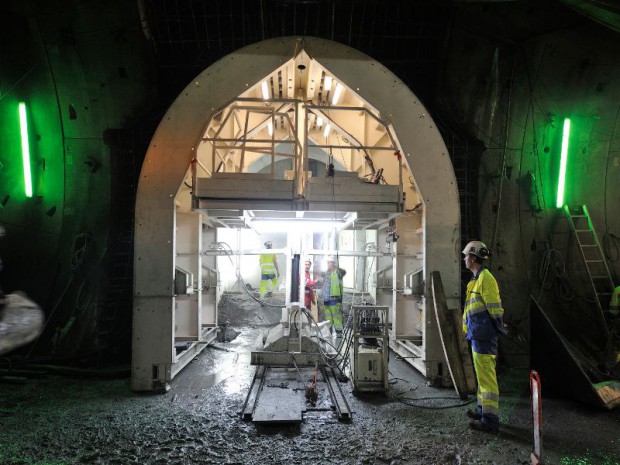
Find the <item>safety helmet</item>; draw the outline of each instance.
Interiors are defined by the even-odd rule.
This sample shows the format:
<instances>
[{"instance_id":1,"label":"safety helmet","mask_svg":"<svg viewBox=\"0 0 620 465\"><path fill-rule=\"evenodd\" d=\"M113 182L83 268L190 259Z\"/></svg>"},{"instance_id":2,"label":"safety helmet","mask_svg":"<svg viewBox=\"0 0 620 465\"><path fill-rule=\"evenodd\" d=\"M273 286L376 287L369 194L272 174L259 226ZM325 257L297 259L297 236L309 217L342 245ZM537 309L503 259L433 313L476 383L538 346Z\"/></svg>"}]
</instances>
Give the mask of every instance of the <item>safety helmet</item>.
<instances>
[{"instance_id":1,"label":"safety helmet","mask_svg":"<svg viewBox=\"0 0 620 465\"><path fill-rule=\"evenodd\" d=\"M266 241L264 244L265 247L267 248L271 248L272 246L272 242L270 241Z\"/></svg>"},{"instance_id":2,"label":"safety helmet","mask_svg":"<svg viewBox=\"0 0 620 465\"><path fill-rule=\"evenodd\" d=\"M470 241L465 247L462 252L462 253L466 255L468 254L472 254L482 259L487 259L491 254L489 250L483 242L479 241Z\"/></svg>"},{"instance_id":3,"label":"safety helmet","mask_svg":"<svg viewBox=\"0 0 620 465\"><path fill-rule=\"evenodd\" d=\"M304 262L304 264L309 264L311 265L312 263L310 259L306 259Z\"/></svg>"},{"instance_id":4,"label":"safety helmet","mask_svg":"<svg viewBox=\"0 0 620 465\"><path fill-rule=\"evenodd\" d=\"M331 256L328 256L327 259L328 264L330 262L336 263L336 261L335 257Z\"/></svg>"}]
</instances>

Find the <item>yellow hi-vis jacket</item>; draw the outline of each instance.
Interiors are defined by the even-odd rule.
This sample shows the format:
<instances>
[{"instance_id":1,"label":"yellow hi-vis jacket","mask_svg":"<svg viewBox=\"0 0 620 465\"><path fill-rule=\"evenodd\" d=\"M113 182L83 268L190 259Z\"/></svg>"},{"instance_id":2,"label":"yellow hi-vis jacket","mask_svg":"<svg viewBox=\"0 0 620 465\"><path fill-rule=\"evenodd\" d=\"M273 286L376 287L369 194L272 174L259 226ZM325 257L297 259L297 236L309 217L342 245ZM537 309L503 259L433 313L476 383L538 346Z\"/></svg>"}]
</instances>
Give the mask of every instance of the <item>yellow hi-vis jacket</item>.
<instances>
[{"instance_id":1,"label":"yellow hi-vis jacket","mask_svg":"<svg viewBox=\"0 0 620 465\"><path fill-rule=\"evenodd\" d=\"M261 275L276 275L276 269L274 263L276 256L275 254L261 254L259 260L260 261Z\"/></svg>"},{"instance_id":2,"label":"yellow hi-vis jacket","mask_svg":"<svg viewBox=\"0 0 620 465\"><path fill-rule=\"evenodd\" d=\"M506 334L503 324L503 310L497 282L489 270L484 267L471 279L467 286L464 311L462 319L463 323L463 330L466 334L466 339L471 341L473 350L478 353L487 354L497 354L498 333Z\"/></svg>"},{"instance_id":3,"label":"yellow hi-vis jacket","mask_svg":"<svg viewBox=\"0 0 620 465\"><path fill-rule=\"evenodd\" d=\"M344 275L343 270L339 268L335 268L331 271L327 271L324 278L323 293L324 305L335 305L342 302L342 278Z\"/></svg>"}]
</instances>

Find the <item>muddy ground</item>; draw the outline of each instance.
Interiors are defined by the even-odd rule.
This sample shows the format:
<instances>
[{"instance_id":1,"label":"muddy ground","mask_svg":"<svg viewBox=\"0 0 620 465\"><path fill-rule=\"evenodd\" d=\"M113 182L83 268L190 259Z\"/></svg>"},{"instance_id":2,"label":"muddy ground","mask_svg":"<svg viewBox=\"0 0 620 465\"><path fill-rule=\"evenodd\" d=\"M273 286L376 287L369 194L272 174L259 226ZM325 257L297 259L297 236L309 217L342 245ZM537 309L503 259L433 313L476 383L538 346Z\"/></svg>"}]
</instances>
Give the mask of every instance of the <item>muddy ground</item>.
<instances>
[{"instance_id":1,"label":"muddy ground","mask_svg":"<svg viewBox=\"0 0 620 465\"><path fill-rule=\"evenodd\" d=\"M170 390L164 394L137 394L131 392L128 379L80 379L73 377L46 376L8 379L0 381L0 464L268 464L529 464L532 445L532 432L527 369L498 367L501 396L501 431L497 436L469 430L464 413L468 406L451 389L430 387L419 373L392 353L390 357L390 391L385 395L352 396L350 383L342 386L353 411L351 423L340 423L330 411L314 412L305 416L302 424L265 427L241 420L240 413L255 370L249 363L249 351L264 332L279 319L280 309L264 307L242 295L229 295L223 300L220 310L220 322L229 321L229 327L240 334L230 342L218 342L208 347L172 381ZM572 400L543 398L545 464L620 464L620 410L601 411Z\"/></svg>"}]
</instances>

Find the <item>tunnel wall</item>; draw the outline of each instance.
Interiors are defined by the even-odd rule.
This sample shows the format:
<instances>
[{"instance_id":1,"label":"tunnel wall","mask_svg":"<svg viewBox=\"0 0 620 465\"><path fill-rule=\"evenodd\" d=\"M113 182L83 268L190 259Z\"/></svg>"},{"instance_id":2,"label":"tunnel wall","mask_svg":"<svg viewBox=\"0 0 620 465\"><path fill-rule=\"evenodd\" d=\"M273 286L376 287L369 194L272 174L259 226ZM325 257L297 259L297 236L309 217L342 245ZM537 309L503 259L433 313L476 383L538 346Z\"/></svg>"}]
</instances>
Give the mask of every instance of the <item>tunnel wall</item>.
<instances>
[{"instance_id":1,"label":"tunnel wall","mask_svg":"<svg viewBox=\"0 0 620 465\"><path fill-rule=\"evenodd\" d=\"M111 234L115 229L116 207L111 203L120 173L113 173L113 165L123 165L112 158L105 131L121 127L142 111L152 90L146 40L137 25L139 20L135 4L128 8L125 1L95 2L79 7L67 1L12 2L2 8L0 34L2 65L0 69L0 139L2 143L0 154L0 222L6 229L6 235L0 242L0 254L5 265L0 280L5 292L24 291L44 309L48 320L45 332L32 353L42 356L71 357L94 350L96 327L105 304L102 300L109 289ZM21 100L27 105L33 186L32 199L25 196L19 123L17 105Z\"/></svg>"},{"instance_id":2,"label":"tunnel wall","mask_svg":"<svg viewBox=\"0 0 620 465\"><path fill-rule=\"evenodd\" d=\"M482 240L494 250L491 267L499 283L514 338L504 346L506 350L527 351L529 336L529 295L536 297L548 313L556 318L573 320L575 329L586 332L594 306L581 259L573 241L567 243L567 224L556 204L559 162L564 117L571 119L565 198L566 204L587 205L599 238L603 243L616 285L620 271L619 256L620 217L617 213L620 191L620 41L617 33L574 14L557 14L557 5L515 4L509 5L463 5L457 14L443 74L440 105L465 124L485 146L480 165L478 206L481 219ZM558 267L546 267L547 259L557 251L562 260ZM549 32L547 20L553 16L555 29ZM474 30L469 27L475 20L480 26ZM559 276L563 267L569 277Z\"/></svg>"}]
</instances>

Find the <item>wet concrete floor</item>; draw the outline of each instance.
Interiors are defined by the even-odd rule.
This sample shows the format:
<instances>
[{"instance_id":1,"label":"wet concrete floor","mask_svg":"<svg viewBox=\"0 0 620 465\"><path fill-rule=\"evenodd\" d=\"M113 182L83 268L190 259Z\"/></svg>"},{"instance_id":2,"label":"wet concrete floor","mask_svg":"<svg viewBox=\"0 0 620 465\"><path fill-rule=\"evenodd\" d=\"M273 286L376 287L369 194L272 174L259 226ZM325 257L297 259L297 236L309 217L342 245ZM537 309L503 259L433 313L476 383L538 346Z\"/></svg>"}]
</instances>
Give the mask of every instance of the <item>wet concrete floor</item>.
<instances>
[{"instance_id":1,"label":"wet concrete floor","mask_svg":"<svg viewBox=\"0 0 620 465\"><path fill-rule=\"evenodd\" d=\"M470 431L464 411L474 404L460 401L452 389L429 387L424 377L392 353L389 361L390 389L387 395L371 394L354 397L350 383L342 386L354 416L349 424L339 422L333 412L322 410L306 414L300 424L262 426L241 420L240 415L254 372L249 353L270 325L277 321L280 310L262 307L241 297L228 299L220 315L241 334L230 342L218 342L208 347L172 381L170 390L164 394L139 394L131 392L128 379L101 380L46 376L0 383L0 464L293 464L529 464L532 447L532 428L527 369L498 367L501 396L501 429L498 435ZM576 401L543 398L545 464L620 464L620 410L601 411Z\"/></svg>"}]
</instances>

